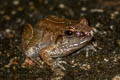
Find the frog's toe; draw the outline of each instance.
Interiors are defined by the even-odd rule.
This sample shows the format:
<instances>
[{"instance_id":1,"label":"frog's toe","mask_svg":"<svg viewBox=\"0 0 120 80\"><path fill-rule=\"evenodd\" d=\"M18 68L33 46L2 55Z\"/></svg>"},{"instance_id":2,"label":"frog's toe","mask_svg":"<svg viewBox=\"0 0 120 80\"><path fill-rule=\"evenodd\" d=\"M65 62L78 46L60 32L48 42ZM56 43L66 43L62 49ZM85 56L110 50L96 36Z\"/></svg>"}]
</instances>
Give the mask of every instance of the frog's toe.
<instances>
[{"instance_id":1,"label":"frog's toe","mask_svg":"<svg viewBox=\"0 0 120 80\"><path fill-rule=\"evenodd\" d=\"M54 60L52 67L53 65L53 69L54 68L60 67L62 70L66 70L63 65L60 64L67 64L66 61L62 61L59 57L58 60L57 58L55 62Z\"/></svg>"},{"instance_id":2,"label":"frog's toe","mask_svg":"<svg viewBox=\"0 0 120 80\"><path fill-rule=\"evenodd\" d=\"M97 51L95 47L93 45L89 45L87 46L86 46L77 52L77 53L81 53L80 52L85 50L86 52L86 57L88 57L89 52L91 49L94 53L95 52Z\"/></svg>"},{"instance_id":3,"label":"frog's toe","mask_svg":"<svg viewBox=\"0 0 120 80\"><path fill-rule=\"evenodd\" d=\"M89 45L85 47L82 49L86 51L86 57L88 57L89 51L92 50L94 51L92 52L96 52L97 51L95 47L91 45Z\"/></svg>"},{"instance_id":4,"label":"frog's toe","mask_svg":"<svg viewBox=\"0 0 120 80\"><path fill-rule=\"evenodd\" d=\"M57 58L56 60L57 62L67 64L67 62L66 61L62 61L61 58Z\"/></svg>"}]
</instances>

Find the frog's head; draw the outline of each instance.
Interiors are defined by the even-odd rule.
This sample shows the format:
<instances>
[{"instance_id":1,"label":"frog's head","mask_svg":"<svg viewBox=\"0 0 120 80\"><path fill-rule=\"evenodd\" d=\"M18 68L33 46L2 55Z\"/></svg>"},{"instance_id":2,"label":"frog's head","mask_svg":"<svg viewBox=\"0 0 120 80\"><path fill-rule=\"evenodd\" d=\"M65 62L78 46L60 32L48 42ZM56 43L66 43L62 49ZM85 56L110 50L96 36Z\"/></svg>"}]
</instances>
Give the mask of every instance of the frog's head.
<instances>
[{"instance_id":1,"label":"frog's head","mask_svg":"<svg viewBox=\"0 0 120 80\"><path fill-rule=\"evenodd\" d=\"M88 23L86 19L81 19L79 22L79 23L67 26L66 27L65 31L64 32L64 36L63 34L62 39L58 46L58 47L61 51L60 52L65 54L66 55L76 50L85 46L86 44L87 43L91 40L93 36L93 32L91 27L88 26ZM59 50L58 51L59 53Z\"/></svg>"}]
</instances>

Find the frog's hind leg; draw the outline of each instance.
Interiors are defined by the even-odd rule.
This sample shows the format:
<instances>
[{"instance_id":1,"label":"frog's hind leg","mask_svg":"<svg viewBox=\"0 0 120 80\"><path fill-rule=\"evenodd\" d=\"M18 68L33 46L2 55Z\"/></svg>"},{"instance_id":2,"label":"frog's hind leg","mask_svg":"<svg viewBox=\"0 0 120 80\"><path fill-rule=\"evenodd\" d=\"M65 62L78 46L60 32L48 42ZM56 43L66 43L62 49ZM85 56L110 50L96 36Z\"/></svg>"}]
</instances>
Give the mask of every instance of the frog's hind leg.
<instances>
[{"instance_id":1,"label":"frog's hind leg","mask_svg":"<svg viewBox=\"0 0 120 80\"><path fill-rule=\"evenodd\" d=\"M41 66L42 62L41 60L28 57L27 56L23 64L22 65L23 68L29 67L30 68L36 65L36 64L41 68L43 68L42 64Z\"/></svg>"},{"instance_id":2,"label":"frog's hind leg","mask_svg":"<svg viewBox=\"0 0 120 80\"><path fill-rule=\"evenodd\" d=\"M30 40L32 39L33 35L33 29L31 25L29 24L28 24L24 26L24 29L22 35L22 45L23 49L27 48L27 46Z\"/></svg>"}]
</instances>

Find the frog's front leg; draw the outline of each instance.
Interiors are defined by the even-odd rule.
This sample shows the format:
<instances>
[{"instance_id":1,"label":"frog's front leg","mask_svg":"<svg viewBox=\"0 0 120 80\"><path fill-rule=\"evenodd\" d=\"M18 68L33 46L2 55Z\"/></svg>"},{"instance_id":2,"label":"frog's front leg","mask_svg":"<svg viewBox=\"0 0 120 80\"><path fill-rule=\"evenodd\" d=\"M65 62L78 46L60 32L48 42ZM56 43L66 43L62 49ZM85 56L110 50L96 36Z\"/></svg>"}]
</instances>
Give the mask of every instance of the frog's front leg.
<instances>
[{"instance_id":1,"label":"frog's front leg","mask_svg":"<svg viewBox=\"0 0 120 80\"><path fill-rule=\"evenodd\" d=\"M92 50L95 52L97 51L95 47L91 44L88 45L79 50L77 53L80 53L82 51L86 51L86 57L87 59L89 55L89 51Z\"/></svg>"},{"instance_id":2,"label":"frog's front leg","mask_svg":"<svg viewBox=\"0 0 120 80\"><path fill-rule=\"evenodd\" d=\"M53 60L51 56L50 57L49 52L55 48L55 46L49 46L51 47L42 48L44 49L40 50L40 56L43 60L44 61L50 66L53 68L51 69L54 69L58 67L59 67L63 70L65 70L65 68L60 64L65 63L66 65L66 62L61 60L62 59L58 58L55 60Z\"/></svg>"}]
</instances>

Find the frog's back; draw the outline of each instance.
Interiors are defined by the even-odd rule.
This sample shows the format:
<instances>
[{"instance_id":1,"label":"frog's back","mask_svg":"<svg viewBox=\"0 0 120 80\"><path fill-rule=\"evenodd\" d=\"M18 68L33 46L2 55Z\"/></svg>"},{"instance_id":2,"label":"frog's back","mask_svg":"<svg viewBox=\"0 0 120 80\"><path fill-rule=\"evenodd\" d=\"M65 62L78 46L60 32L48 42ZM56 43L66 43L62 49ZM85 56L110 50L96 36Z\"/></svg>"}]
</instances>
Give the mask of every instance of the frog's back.
<instances>
[{"instance_id":1,"label":"frog's back","mask_svg":"<svg viewBox=\"0 0 120 80\"><path fill-rule=\"evenodd\" d=\"M47 46L49 44L53 42L54 42L54 41L56 37L56 36L61 34L64 28L62 28L65 24L64 25L65 21L63 18L59 18L54 16L49 16L49 17L41 19L35 27L33 27L29 24L26 24L24 27L24 29L22 35L22 46L24 51L30 50L28 49L35 46L38 44L40 44L41 47L45 45Z\"/></svg>"},{"instance_id":2,"label":"frog's back","mask_svg":"<svg viewBox=\"0 0 120 80\"><path fill-rule=\"evenodd\" d=\"M79 23L79 21L72 20L58 17L54 16L49 16L45 18L40 20L40 22L38 22L38 25L41 29L42 27L47 28L51 30L57 29L61 30L65 29L66 26L73 25Z\"/></svg>"},{"instance_id":3,"label":"frog's back","mask_svg":"<svg viewBox=\"0 0 120 80\"><path fill-rule=\"evenodd\" d=\"M62 18L61 18L54 16L49 16L45 18L40 20L37 25L37 27L39 31L38 32L40 33L40 37L44 39L45 43L46 42L49 40L54 42L59 35L64 35L64 32L67 26L73 25L78 23L79 21L70 20Z\"/></svg>"}]
</instances>

